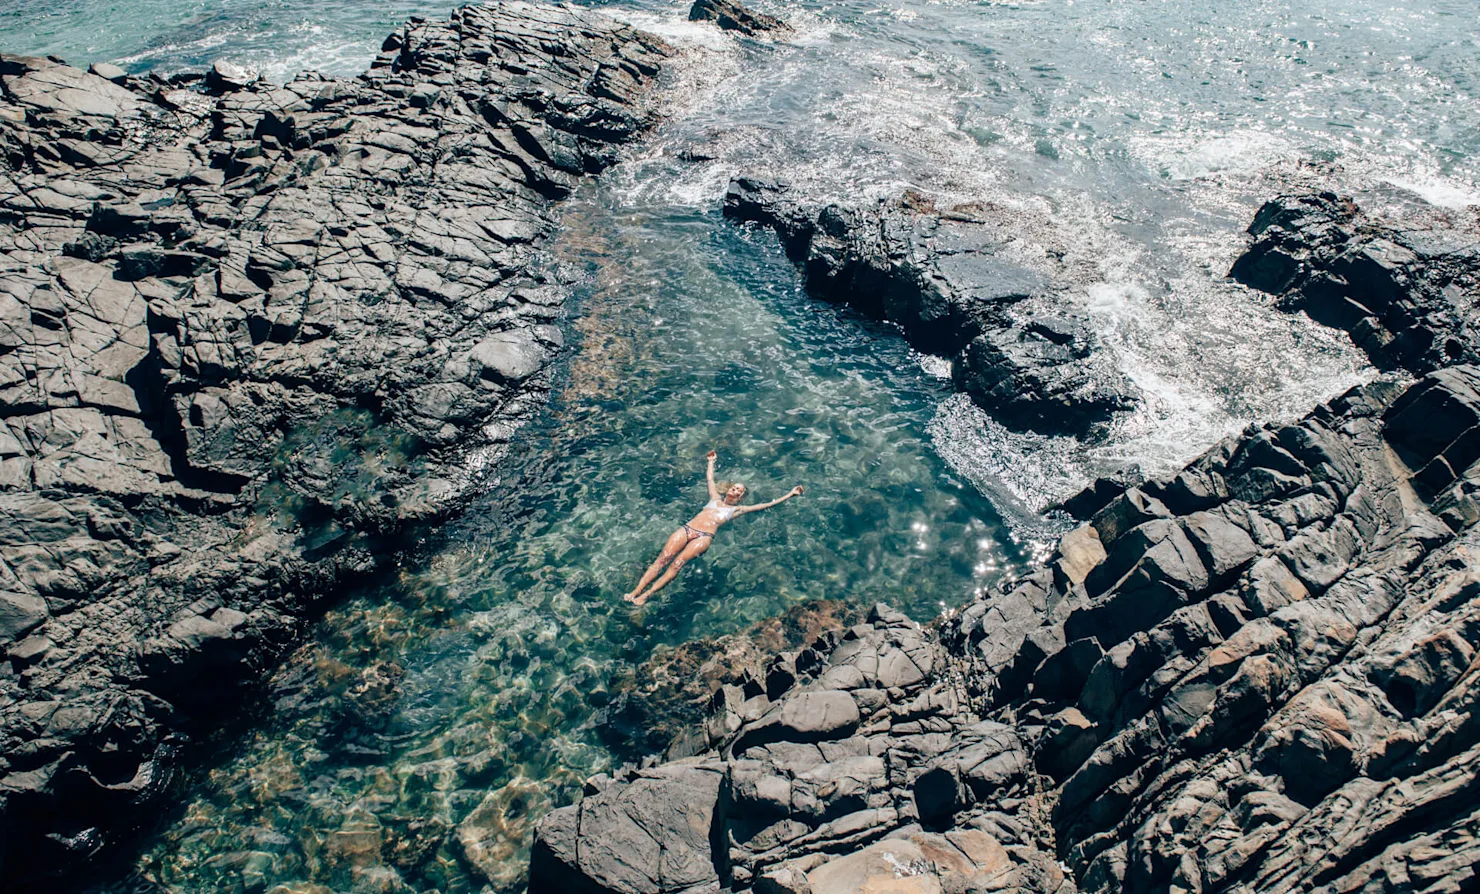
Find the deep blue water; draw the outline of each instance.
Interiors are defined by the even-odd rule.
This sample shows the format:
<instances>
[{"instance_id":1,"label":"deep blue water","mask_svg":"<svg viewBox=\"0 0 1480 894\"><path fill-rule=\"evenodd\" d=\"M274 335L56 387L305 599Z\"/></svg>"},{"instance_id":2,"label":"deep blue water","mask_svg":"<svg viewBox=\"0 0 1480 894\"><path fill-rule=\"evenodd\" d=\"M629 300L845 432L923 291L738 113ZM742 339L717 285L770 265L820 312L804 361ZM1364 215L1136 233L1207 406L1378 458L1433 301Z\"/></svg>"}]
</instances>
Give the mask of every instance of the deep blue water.
<instances>
[{"instance_id":1,"label":"deep blue water","mask_svg":"<svg viewBox=\"0 0 1480 894\"><path fill-rule=\"evenodd\" d=\"M337 606L270 687L279 711L203 781L137 867L170 890L289 891L517 890L532 821L614 760L591 726L612 682L664 644L731 632L809 599L890 600L923 620L1023 566L1056 528L1037 512L1100 470L1132 462L1167 470L1249 421L1296 416L1372 373L1348 341L1221 279L1258 202L1298 179L1298 161L1333 162L1369 206L1417 195L1452 206L1476 202L1480 42L1472 2L1181 2L1170 0L986 3L902 1L755 5L799 26L786 43L738 41L685 19L680 3L624 2L603 7L678 44L665 122L629 161L572 200L550 259L578 278L569 354L551 407L477 506L392 579ZM1084 311L1148 400L1099 445L1010 433L950 391L942 361L913 355L893 331L808 299L771 239L728 226L716 212L727 178L738 172L783 175L808 198L862 201L911 189L1019 209L1026 232L1067 247ZM389 29L410 14L445 15L450 3L227 0L27 3L0 0L0 49L172 71L226 58L283 79L306 67L347 76L362 70ZM743 478L760 500L805 483L805 497L726 527L709 553L640 614L618 601L668 532L703 502L703 453L718 448L722 477ZM454 830L485 798L501 843L480 871L460 858ZM405 670L388 697L372 699L374 676L391 663Z\"/></svg>"}]
</instances>

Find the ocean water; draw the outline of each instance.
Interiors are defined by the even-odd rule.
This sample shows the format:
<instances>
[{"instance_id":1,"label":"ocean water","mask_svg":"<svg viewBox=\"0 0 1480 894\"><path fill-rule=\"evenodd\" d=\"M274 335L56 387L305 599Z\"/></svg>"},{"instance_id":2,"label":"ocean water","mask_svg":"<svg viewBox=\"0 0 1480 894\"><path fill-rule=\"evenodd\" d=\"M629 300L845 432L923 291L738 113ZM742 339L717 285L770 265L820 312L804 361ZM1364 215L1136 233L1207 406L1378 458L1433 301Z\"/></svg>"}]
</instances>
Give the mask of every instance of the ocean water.
<instances>
[{"instance_id":1,"label":"ocean water","mask_svg":"<svg viewBox=\"0 0 1480 894\"><path fill-rule=\"evenodd\" d=\"M1165 472L1250 422L1301 416L1317 403L1375 374L1348 340L1223 279L1258 203L1313 176L1305 163L1339 166L1342 183L1372 207L1421 198L1454 207L1480 203L1480 32L1471 2L1077 0L755 3L797 26L781 41L737 39L685 19L686 5L636 0L598 8L670 39L681 51L668 79L665 123L625 163L572 199L548 260L575 280L570 344L551 406L470 513L429 537L392 580L347 596L269 684L270 715L191 785L116 891L519 891L533 822L626 756L598 731L601 710L658 646L733 632L809 600L890 601L922 620L1023 568L1063 525L1041 510L1099 473L1128 464ZM730 226L717 212L727 180L738 172L786 177L806 199L866 202L912 188L951 200L989 201L1020 211L1024 238L1061 245L1079 278L1072 294L1146 401L1096 444L1009 431L950 390L945 361L913 354L893 330L807 298L771 236ZM0 49L174 72L226 58L280 80L303 68L353 76L403 17L446 15L450 3L214 0L76 0L43 4L0 0ZM804 483L806 496L725 528L710 551L641 613L619 602L668 532L703 502L703 453L720 451L720 476L745 480L761 500ZM466 822L489 842L476 866L457 839Z\"/></svg>"}]
</instances>

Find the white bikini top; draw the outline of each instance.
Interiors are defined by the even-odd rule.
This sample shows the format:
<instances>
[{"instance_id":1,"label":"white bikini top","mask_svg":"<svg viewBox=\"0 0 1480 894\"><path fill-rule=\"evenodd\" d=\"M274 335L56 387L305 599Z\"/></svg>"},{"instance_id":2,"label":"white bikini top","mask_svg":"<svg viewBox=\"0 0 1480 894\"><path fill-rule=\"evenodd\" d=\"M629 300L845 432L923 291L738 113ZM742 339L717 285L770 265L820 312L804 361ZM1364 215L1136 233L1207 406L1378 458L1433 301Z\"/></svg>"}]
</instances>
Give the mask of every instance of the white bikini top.
<instances>
[{"instance_id":1,"label":"white bikini top","mask_svg":"<svg viewBox=\"0 0 1480 894\"><path fill-rule=\"evenodd\" d=\"M705 509L712 509L717 511L721 520L726 521L731 520L739 507L730 505L721 500L712 500L706 504Z\"/></svg>"}]
</instances>

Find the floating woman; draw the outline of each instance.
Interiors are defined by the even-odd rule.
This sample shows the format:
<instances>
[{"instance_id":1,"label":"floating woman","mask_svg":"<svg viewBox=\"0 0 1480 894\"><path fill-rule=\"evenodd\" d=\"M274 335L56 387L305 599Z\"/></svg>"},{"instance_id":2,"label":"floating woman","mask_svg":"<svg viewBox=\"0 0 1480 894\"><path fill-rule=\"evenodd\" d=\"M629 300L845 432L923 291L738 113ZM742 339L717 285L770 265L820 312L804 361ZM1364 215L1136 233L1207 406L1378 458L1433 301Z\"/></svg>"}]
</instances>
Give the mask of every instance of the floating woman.
<instances>
[{"instance_id":1,"label":"floating woman","mask_svg":"<svg viewBox=\"0 0 1480 894\"><path fill-rule=\"evenodd\" d=\"M718 453L712 450L707 453L706 478L710 499L700 513L673 533L667 540L658 557L647 570L634 590L624 595L625 600L640 606L674 579L683 566L707 550L719 527L737 516L770 508L803 493L803 487L797 486L781 498L769 502L746 506L739 505L748 490L744 484L734 483L721 495L713 476ZM665 565L669 568L659 577Z\"/></svg>"}]
</instances>

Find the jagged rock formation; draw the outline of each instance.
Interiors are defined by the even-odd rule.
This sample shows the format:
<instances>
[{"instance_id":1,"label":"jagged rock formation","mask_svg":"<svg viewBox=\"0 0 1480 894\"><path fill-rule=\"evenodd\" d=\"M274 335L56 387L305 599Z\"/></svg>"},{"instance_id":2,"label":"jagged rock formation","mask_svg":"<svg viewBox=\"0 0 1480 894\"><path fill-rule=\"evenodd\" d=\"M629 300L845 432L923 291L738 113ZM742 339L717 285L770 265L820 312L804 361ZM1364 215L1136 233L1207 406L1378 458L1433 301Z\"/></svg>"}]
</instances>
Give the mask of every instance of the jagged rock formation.
<instances>
[{"instance_id":1,"label":"jagged rock formation","mask_svg":"<svg viewBox=\"0 0 1480 894\"><path fill-rule=\"evenodd\" d=\"M460 10L444 23L415 20L390 37L369 73L350 81L303 75L279 89L223 63L204 76L134 78L109 65L84 72L49 59L0 56L0 339L0 802L8 885L39 869L74 869L155 800L201 721L237 707L230 688L271 662L335 582L392 558L395 533L450 512L475 481L468 467L494 463L513 429L544 398L547 362L560 345L561 286L528 266L552 224L552 202L617 159L617 148L652 122L642 100L666 51L656 39L579 11L506 3Z\"/></svg>"},{"instance_id":2,"label":"jagged rock formation","mask_svg":"<svg viewBox=\"0 0 1480 894\"><path fill-rule=\"evenodd\" d=\"M1279 296L1286 309L1304 311L1320 322L1349 331L1353 339L1379 367L1425 373L1450 364L1480 362L1480 339L1476 330L1476 305L1480 300L1480 229L1473 212L1446 210L1424 204L1391 217L1379 217L1361 210L1352 200L1333 193L1313 191L1280 196L1263 205L1248 230L1255 240L1235 263L1229 275L1244 284Z\"/></svg>"},{"instance_id":3,"label":"jagged rock formation","mask_svg":"<svg viewBox=\"0 0 1480 894\"><path fill-rule=\"evenodd\" d=\"M1217 445L1175 475L1138 484L1104 482L1073 503L1090 521L1064 537L1046 564L977 598L927 631L881 605L863 623L772 660L760 685L727 687L706 726L713 747L690 758L593 780L582 803L555 811L540 826L531 865L531 892L842 894L846 892L1456 892L1480 887L1480 690L1476 689L1480 627L1480 366L1440 365L1410 385L1386 379L1348 391L1296 423L1256 426ZM1281 270L1296 294L1361 302L1383 356L1420 369L1467 353L1475 267L1460 251L1372 273L1373 230L1335 239L1329 221L1301 243L1302 223L1274 209L1335 202L1325 196L1266 206L1245 272Z\"/></svg>"},{"instance_id":4,"label":"jagged rock formation","mask_svg":"<svg viewBox=\"0 0 1480 894\"><path fill-rule=\"evenodd\" d=\"M712 21L723 30L735 31L747 36L770 32L786 33L792 30L789 25L774 17L753 11L732 0L695 0L688 14L689 21Z\"/></svg>"},{"instance_id":5,"label":"jagged rock formation","mask_svg":"<svg viewBox=\"0 0 1480 894\"><path fill-rule=\"evenodd\" d=\"M1048 565L969 604L930 635L888 609L877 608L868 622L773 663L774 685L738 707L734 734L714 751L674 764L635 771L553 814L540 828L532 870L532 891L657 892L718 890L837 894L852 891L1459 891L1478 881L1480 816L1474 798L1480 766L1474 659L1480 632L1480 540L1467 507L1466 482L1480 474L1467 432L1480 431L1480 368L1454 367L1431 374L1405 391L1385 383L1354 389L1296 424L1258 427L1219 445L1176 475L1128 490L1064 540ZM1424 485L1410 475L1442 455L1460 480ZM620 849L590 846L594 839L623 843Z\"/></svg>"},{"instance_id":6,"label":"jagged rock formation","mask_svg":"<svg viewBox=\"0 0 1480 894\"><path fill-rule=\"evenodd\" d=\"M1053 434L1066 433L1085 436L1137 402L1135 387L1103 351L1085 316L1054 287L1066 275L1051 249L1027 259L1013 237L1016 214L976 203L940 211L916 195L868 209L800 207L778 183L743 177L732 181L724 202L724 215L738 221L757 222L776 231L789 258L801 268L809 291L819 298L852 305L867 315L899 325L912 345L922 351L952 358L955 385L1005 424Z\"/></svg>"}]
</instances>

